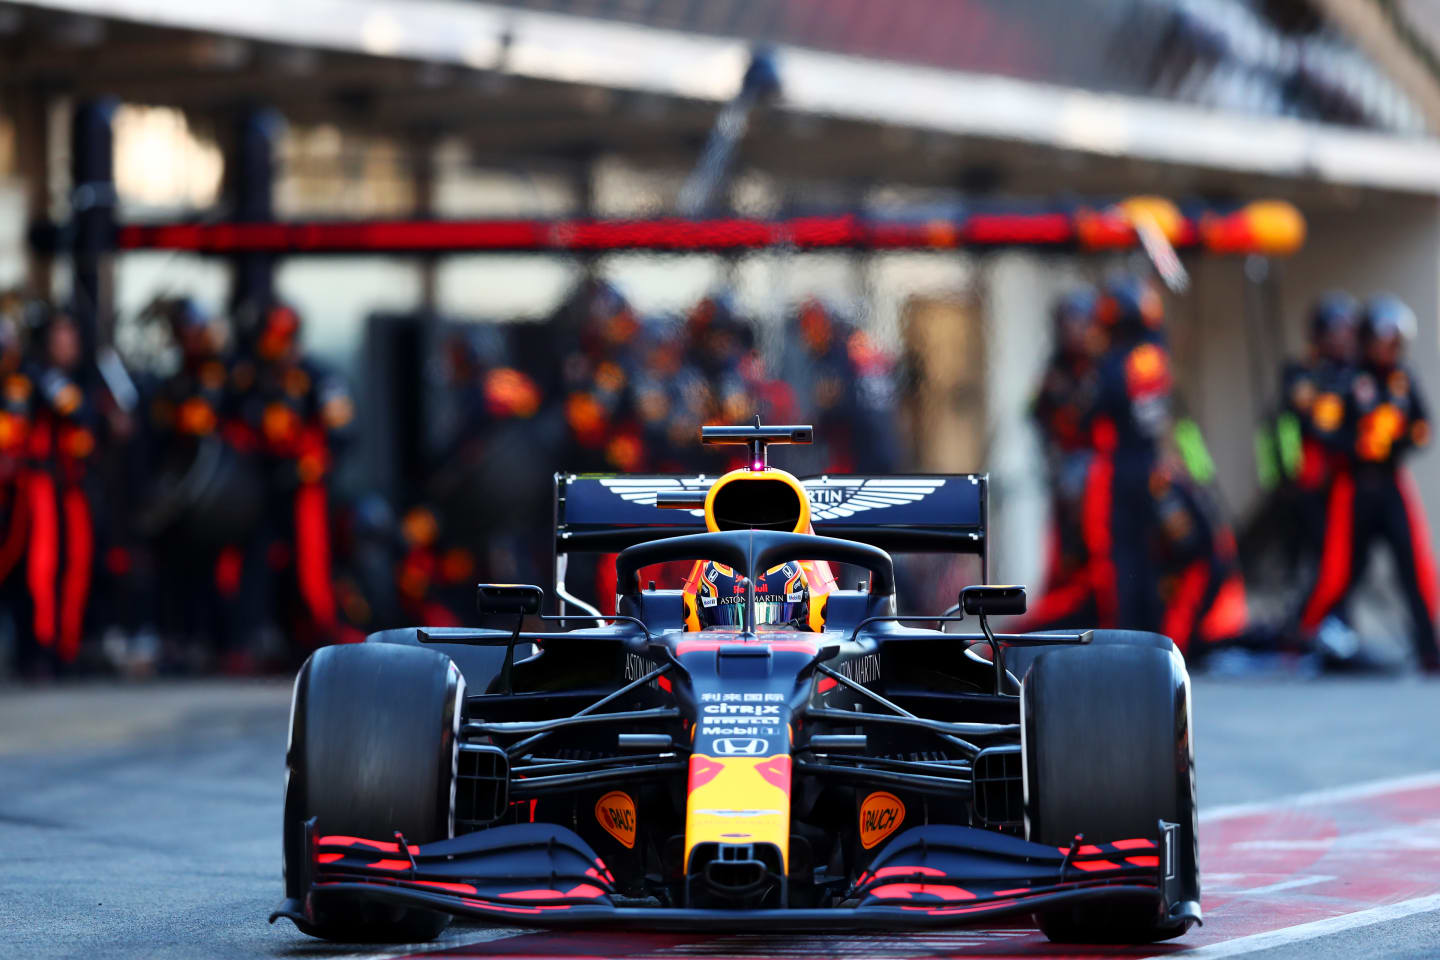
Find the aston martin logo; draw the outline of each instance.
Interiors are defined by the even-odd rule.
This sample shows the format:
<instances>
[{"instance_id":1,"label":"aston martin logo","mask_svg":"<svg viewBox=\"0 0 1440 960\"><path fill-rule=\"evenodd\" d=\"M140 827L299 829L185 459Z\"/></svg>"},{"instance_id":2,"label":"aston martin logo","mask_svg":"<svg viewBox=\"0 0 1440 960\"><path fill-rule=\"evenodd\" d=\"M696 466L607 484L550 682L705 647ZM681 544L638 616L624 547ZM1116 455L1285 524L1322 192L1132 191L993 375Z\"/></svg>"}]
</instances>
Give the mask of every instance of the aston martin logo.
<instances>
[{"instance_id":1,"label":"aston martin logo","mask_svg":"<svg viewBox=\"0 0 1440 960\"><path fill-rule=\"evenodd\" d=\"M898 506L919 501L943 486L946 479L937 477L904 478L900 477L864 478L836 478L822 477L803 481L811 503L812 519L818 521L844 519L866 510Z\"/></svg>"},{"instance_id":2,"label":"aston martin logo","mask_svg":"<svg viewBox=\"0 0 1440 960\"><path fill-rule=\"evenodd\" d=\"M874 478L852 477L838 478L820 477L803 480L811 505L812 519L818 521L844 519L866 510L898 506L919 501L943 486L947 479L942 477L884 477ZM707 491L716 479L702 475L695 477L617 477L600 479L601 484L626 501L653 506L659 491L682 490ZM693 517L703 517L703 510L687 511Z\"/></svg>"},{"instance_id":3,"label":"aston martin logo","mask_svg":"<svg viewBox=\"0 0 1440 960\"><path fill-rule=\"evenodd\" d=\"M602 485L628 502L655 507L657 493L664 491L682 491L691 490L705 493L716 479L701 475L694 477L617 477L599 479ZM694 517L703 518L705 512L698 510L683 511Z\"/></svg>"}]
</instances>

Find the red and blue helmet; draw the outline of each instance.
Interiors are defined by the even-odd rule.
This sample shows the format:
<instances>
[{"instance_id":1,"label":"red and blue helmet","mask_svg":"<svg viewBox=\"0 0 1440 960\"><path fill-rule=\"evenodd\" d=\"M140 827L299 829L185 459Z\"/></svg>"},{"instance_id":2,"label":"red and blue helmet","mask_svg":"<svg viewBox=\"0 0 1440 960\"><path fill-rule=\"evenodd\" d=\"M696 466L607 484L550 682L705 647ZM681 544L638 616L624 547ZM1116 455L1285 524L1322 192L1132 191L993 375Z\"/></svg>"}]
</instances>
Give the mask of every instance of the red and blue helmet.
<instances>
[{"instance_id":1,"label":"red and blue helmet","mask_svg":"<svg viewBox=\"0 0 1440 960\"><path fill-rule=\"evenodd\" d=\"M784 628L809 630L809 590L804 569L798 561L790 561L769 570L756 580L754 595L754 624L757 630ZM687 602L694 602L693 611L701 629L743 629L746 622L746 605L749 601L748 578L733 568L710 560L698 570L693 595L687 593Z\"/></svg>"}]
</instances>

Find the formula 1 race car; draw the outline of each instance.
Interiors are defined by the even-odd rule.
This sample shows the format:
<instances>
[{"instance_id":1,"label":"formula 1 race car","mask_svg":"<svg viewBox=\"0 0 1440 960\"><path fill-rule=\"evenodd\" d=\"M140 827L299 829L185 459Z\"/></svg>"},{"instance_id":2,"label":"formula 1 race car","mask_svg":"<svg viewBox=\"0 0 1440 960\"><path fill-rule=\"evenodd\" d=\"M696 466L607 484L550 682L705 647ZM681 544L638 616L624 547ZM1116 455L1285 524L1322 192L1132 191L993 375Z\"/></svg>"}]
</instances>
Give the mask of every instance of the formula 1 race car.
<instances>
[{"instance_id":1,"label":"formula 1 race car","mask_svg":"<svg viewBox=\"0 0 1440 960\"><path fill-rule=\"evenodd\" d=\"M1176 937L1201 920L1189 675L1168 638L1127 631L997 635L987 617L1024 612L1024 588L983 584L989 535L984 475L798 478L767 465L767 443L810 442L811 428L755 426L703 428L703 442L747 444L747 466L717 478L556 476L555 614L545 615L539 586L480 584L480 614L510 618L505 628L389 630L356 644L320 648L301 669L294 686L284 811L285 902L274 912L313 936L346 941L413 941L436 937L452 916L515 924L706 929L869 929L961 924L1029 914L1051 940L1078 942L1147 942ZM978 554L981 577L945 614L897 614L895 566L888 551ZM565 586L569 557L613 551L618 614L606 617ZM690 569L682 589L642 587L642 570ZM965 616L977 620L977 634L945 632ZM537 618L565 629L525 632L521 621ZM855 590L836 580L865 570Z\"/></svg>"}]
</instances>

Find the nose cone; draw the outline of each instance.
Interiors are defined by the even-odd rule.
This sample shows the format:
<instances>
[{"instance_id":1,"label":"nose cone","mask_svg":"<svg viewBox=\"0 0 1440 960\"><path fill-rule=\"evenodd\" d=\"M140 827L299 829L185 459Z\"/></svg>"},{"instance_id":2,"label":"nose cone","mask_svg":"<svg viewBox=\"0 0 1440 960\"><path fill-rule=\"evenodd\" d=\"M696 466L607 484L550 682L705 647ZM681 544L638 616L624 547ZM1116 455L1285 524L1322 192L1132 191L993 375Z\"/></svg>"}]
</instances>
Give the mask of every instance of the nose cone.
<instances>
[{"instance_id":1,"label":"nose cone","mask_svg":"<svg viewBox=\"0 0 1440 960\"><path fill-rule=\"evenodd\" d=\"M686 869L688 875L701 877L709 892L723 899L752 903L765 896L772 883L785 873L788 856L790 813L791 759L787 753L764 756L708 756L694 753L690 759L686 825ZM765 739L734 736L713 740L715 747L738 745L751 738L768 745Z\"/></svg>"}]
</instances>

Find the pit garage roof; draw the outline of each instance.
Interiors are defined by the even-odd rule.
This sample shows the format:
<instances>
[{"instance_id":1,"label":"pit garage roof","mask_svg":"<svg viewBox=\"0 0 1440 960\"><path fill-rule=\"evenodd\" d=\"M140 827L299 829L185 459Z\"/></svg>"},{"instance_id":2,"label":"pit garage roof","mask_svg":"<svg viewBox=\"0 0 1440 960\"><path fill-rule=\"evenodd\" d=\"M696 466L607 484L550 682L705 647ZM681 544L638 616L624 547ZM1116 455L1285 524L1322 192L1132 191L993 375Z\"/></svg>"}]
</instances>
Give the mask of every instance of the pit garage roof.
<instances>
[{"instance_id":1,"label":"pit garage roof","mask_svg":"<svg viewBox=\"0 0 1440 960\"><path fill-rule=\"evenodd\" d=\"M80 95L108 93L130 100L211 112L244 102L272 103L294 120L334 122L391 133L460 134L481 154L498 158L587 156L608 151L685 165L692 162L719 102L734 94L751 53L749 38L602 18L555 12L467 0L253 0L242 3L196 3L192 0L46 0L29 4L0 3L0 89L27 87ZM781 43L774 47L782 84L781 100L752 123L741 161L780 176L972 186L1018 193L1154 191L1249 196L1278 192L1311 204L1343 203L1352 188L1440 194L1440 143L1429 138L1212 109L1153 98Z\"/></svg>"}]
</instances>

